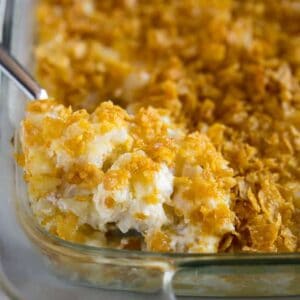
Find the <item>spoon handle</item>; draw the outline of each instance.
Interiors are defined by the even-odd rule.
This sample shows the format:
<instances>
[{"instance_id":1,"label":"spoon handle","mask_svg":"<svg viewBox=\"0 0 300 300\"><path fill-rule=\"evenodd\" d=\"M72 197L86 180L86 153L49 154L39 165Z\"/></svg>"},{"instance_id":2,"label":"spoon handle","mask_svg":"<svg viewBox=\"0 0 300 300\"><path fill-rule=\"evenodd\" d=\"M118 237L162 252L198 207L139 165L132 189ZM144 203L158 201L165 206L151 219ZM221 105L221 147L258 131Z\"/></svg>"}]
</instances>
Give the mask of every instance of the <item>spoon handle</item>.
<instances>
[{"instance_id":1,"label":"spoon handle","mask_svg":"<svg viewBox=\"0 0 300 300\"><path fill-rule=\"evenodd\" d=\"M25 93L28 98L32 100L37 99L47 99L48 97L47 92L43 89L41 87L25 69L16 59L5 50L0 43L0 70L9 78L14 81L21 90Z\"/></svg>"}]
</instances>

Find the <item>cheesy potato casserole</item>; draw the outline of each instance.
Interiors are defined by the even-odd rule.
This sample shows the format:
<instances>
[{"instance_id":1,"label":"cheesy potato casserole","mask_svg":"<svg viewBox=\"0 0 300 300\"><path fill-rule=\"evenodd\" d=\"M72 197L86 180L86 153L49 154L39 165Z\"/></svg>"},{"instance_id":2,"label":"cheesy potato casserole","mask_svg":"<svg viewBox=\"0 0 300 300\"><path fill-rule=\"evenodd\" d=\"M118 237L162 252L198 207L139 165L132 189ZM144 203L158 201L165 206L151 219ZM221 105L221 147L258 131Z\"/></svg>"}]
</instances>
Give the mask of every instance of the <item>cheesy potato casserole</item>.
<instances>
[{"instance_id":1,"label":"cheesy potato casserole","mask_svg":"<svg viewBox=\"0 0 300 300\"><path fill-rule=\"evenodd\" d=\"M300 6L298 1L288 0L271 1L203 0L156 0L152 1L136 0L101 1L93 0L39 0L37 11L36 74L53 99L30 102L21 129L22 152L16 158L24 168L33 211L41 225L52 233L65 240L100 246L166 252L291 252L300 250Z\"/></svg>"}]
</instances>

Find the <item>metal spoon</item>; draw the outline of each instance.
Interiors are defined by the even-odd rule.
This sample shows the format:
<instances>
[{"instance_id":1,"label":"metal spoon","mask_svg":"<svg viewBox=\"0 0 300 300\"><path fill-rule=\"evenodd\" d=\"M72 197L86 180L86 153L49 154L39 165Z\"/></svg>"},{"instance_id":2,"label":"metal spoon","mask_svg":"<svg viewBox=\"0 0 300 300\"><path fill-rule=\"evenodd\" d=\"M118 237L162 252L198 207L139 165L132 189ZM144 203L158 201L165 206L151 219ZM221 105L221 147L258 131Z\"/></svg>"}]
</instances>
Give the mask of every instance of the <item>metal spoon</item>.
<instances>
[{"instance_id":1,"label":"metal spoon","mask_svg":"<svg viewBox=\"0 0 300 300\"><path fill-rule=\"evenodd\" d=\"M18 87L23 91L28 98L32 100L37 99L45 99L49 98L46 90L41 87L23 66L11 55L4 48L0 43L0 70L10 79L15 82Z\"/></svg>"},{"instance_id":2,"label":"metal spoon","mask_svg":"<svg viewBox=\"0 0 300 300\"><path fill-rule=\"evenodd\" d=\"M15 82L18 87L23 91L28 98L32 100L39 99L47 99L49 98L46 90L41 87L23 66L11 55L7 52L0 43L0 70L10 79ZM129 230L126 234L122 233L116 226L112 225L110 229L110 234L116 237L137 237L142 235L135 230Z\"/></svg>"}]
</instances>

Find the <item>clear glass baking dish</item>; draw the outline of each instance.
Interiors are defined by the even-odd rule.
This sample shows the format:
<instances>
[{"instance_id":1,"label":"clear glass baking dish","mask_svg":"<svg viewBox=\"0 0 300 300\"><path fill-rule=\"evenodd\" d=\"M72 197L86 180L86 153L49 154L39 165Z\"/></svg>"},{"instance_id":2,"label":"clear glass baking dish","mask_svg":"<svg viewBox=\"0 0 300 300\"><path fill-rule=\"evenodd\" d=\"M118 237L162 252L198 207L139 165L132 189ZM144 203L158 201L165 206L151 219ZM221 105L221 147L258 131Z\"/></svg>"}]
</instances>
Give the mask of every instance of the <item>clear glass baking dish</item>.
<instances>
[{"instance_id":1,"label":"clear glass baking dish","mask_svg":"<svg viewBox=\"0 0 300 300\"><path fill-rule=\"evenodd\" d=\"M274 296L293 296L300 295L300 253L284 254L220 254L216 255L200 254L166 254L141 252L92 247L67 242L56 237L43 230L36 222L30 208L22 172L16 164L14 168L15 180L15 201L16 213L21 225L33 246L37 248L49 268L57 275L81 285L110 289L134 291L160 294L167 299L174 299L176 295L211 297ZM33 68L32 49L34 42L34 18L33 14L35 1L25 0L9 0L0 2L4 9L5 22L2 30L3 42L20 61L29 68ZM1 87L1 98L6 99L9 118L18 133L18 123L22 118L26 101L22 95L9 85ZM19 152L18 134L15 134L15 151Z\"/></svg>"}]
</instances>

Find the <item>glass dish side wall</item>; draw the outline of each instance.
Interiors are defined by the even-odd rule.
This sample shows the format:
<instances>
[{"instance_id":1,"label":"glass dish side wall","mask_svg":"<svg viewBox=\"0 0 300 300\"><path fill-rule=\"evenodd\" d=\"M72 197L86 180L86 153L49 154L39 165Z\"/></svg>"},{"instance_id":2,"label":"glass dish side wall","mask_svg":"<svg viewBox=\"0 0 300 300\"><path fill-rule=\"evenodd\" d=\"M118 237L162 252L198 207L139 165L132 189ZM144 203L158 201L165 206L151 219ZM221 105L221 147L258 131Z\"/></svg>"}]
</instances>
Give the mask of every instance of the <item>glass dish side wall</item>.
<instances>
[{"instance_id":1,"label":"glass dish side wall","mask_svg":"<svg viewBox=\"0 0 300 300\"><path fill-rule=\"evenodd\" d=\"M18 200L18 214L24 229L33 243L45 257L47 265L58 275L84 285L114 289L148 292L155 292L160 291L165 283L164 289L169 290L168 281L175 274L172 283L175 293L179 295L208 296L285 296L300 295L300 287L298 283L300 279L300 259L299 254L262 255L258 254L230 255L226 254L212 255L163 254L100 248L75 244L64 241L49 234L39 227L31 213L21 170L16 166L16 177Z\"/></svg>"},{"instance_id":2,"label":"glass dish side wall","mask_svg":"<svg viewBox=\"0 0 300 300\"><path fill-rule=\"evenodd\" d=\"M48 234L36 224L31 212L22 173L23 172L15 165L15 181L17 212L21 224L32 243L41 253L50 269L59 276L84 285L114 289L148 292L159 292L164 288L164 296L173 298L169 285L172 280L175 293L181 295L216 296L285 296L300 295L300 288L299 284L300 276L300 254L256 255L218 255L160 254L97 248L78 245L63 241ZM33 23L25 20L13 23L12 34L12 51L24 65L32 66ZM16 127L23 114L24 110L22 96L12 88L9 92L9 114L12 122ZM19 18L24 10L28 11L28 6L33 10L35 1L23 0L16 0L14 18ZM20 151L18 142L16 151ZM18 141L17 134L14 141Z\"/></svg>"}]
</instances>

